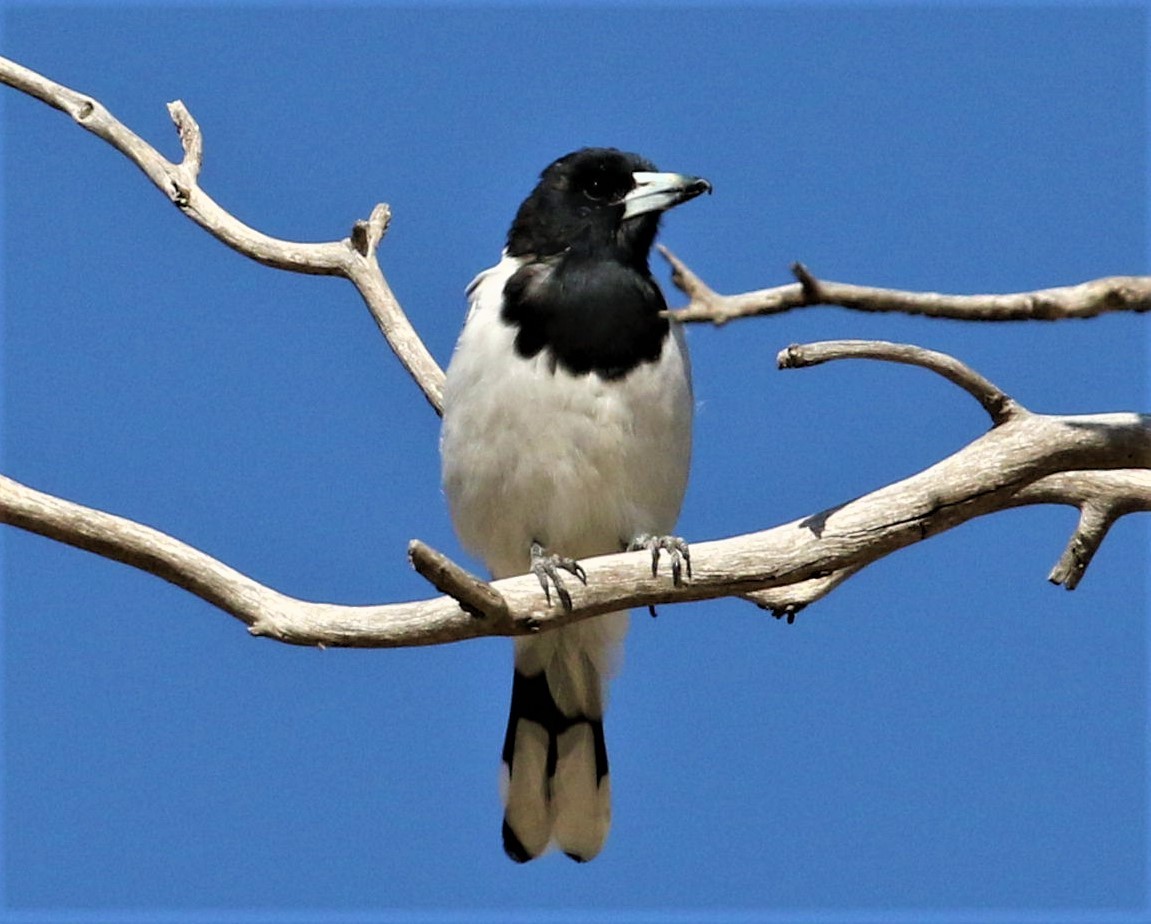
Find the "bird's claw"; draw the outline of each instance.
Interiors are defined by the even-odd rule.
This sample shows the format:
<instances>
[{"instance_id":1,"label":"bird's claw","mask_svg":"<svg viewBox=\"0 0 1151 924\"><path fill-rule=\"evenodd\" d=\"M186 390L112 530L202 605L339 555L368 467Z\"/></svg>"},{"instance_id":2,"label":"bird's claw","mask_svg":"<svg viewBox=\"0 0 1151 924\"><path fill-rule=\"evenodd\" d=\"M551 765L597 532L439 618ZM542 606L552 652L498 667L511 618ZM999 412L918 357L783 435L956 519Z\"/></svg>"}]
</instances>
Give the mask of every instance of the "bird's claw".
<instances>
[{"instance_id":1,"label":"bird's claw","mask_svg":"<svg viewBox=\"0 0 1151 924\"><path fill-rule=\"evenodd\" d=\"M547 552L539 542L533 542L531 546L531 570L539 581L549 605L551 601L550 585L554 584L558 596L563 609L570 612L573 607L571 596L559 571L564 570L572 574L582 583L587 584L586 572L576 560Z\"/></svg>"},{"instance_id":2,"label":"bird's claw","mask_svg":"<svg viewBox=\"0 0 1151 924\"><path fill-rule=\"evenodd\" d=\"M688 543L680 537L668 535L661 536L641 535L632 540L628 547L628 551L649 550L652 558L652 577L658 574L658 566L661 550L666 551L670 557L673 582L678 587L681 583L684 570L689 580L692 575L690 551Z\"/></svg>"}]
</instances>

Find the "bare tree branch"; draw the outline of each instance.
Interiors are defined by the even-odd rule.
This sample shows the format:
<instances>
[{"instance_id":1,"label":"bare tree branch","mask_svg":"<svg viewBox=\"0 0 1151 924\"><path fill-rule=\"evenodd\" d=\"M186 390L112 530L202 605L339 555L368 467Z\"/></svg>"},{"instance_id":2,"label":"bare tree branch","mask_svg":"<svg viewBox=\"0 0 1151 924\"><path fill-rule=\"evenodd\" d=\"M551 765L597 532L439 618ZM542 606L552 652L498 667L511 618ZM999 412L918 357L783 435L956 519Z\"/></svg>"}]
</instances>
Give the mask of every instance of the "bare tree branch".
<instances>
[{"instance_id":1,"label":"bare tree branch","mask_svg":"<svg viewBox=\"0 0 1151 924\"><path fill-rule=\"evenodd\" d=\"M830 305L868 312L889 312L972 321L1047 320L1094 317L1112 311L1146 312L1151 309L1151 276L1121 276L1107 277L1075 285L1012 294L960 295L904 291L817 280L802 263L792 264L796 283L734 295L723 295L714 291L667 248L660 245L660 250L671 266L673 282L690 299L688 306L667 313L679 322L711 322L719 326L733 319L775 314L818 305Z\"/></svg>"},{"instance_id":2,"label":"bare tree branch","mask_svg":"<svg viewBox=\"0 0 1151 924\"><path fill-rule=\"evenodd\" d=\"M52 81L8 59L0 58L0 83L8 84L68 114L75 122L126 155L188 217L235 251L273 268L308 274L343 276L355 285L388 343L437 413L442 413L443 372L420 339L391 290L376 259L376 247L388 224L387 205L377 205L367 223L357 223L350 239L320 243L299 243L272 238L246 225L224 210L197 183L203 160L203 138L199 127L181 101L170 102L168 109L178 131L184 153L181 164L172 163L113 116L102 104L90 97Z\"/></svg>"},{"instance_id":3,"label":"bare tree branch","mask_svg":"<svg viewBox=\"0 0 1151 924\"><path fill-rule=\"evenodd\" d=\"M1050 416L1020 411L959 451L922 472L857 499L765 531L692 545L693 577L676 586L667 575L652 576L648 552L623 553L585 560L588 585L574 588L572 611L545 604L535 577L528 575L485 584L440 557L416 551L423 572L456 595L412 602L356 607L301 601L272 590L199 551L149 527L32 490L9 479L0 478L0 520L159 575L248 623L251 633L297 644L364 647L426 645L490 635L521 635L619 609L757 593L754 601L788 617L832 589L853 573L884 556L976 517L1012 506L1034 503L1068 503L1082 508L1110 503L1107 518L1151 508L1151 418L1133 414ZM1078 581L1090 555L1079 558L1074 581ZM1081 543L1092 551L1097 529Z\"/></svg>"},{"instance_id":4,"label":"bare tree branch","mask_svg":"<svg viewBox=\"0 0 1151 924\"><path fill-rule=\"evenodd\" d=\"M1063 554L1049 575L1048 580L1069 590L1075 589L1111 526L1118 518L1128 513L1151 511L1151 470L1121 470L1116 471L1068 472L1049 476L1021 490L1013 500L1013 504L1049 503L1058 502L1074 504L1080 511L1079 523Z\"/></svg>"},{"instance_id":5,"label":"bare tree branch","mask_svg":"<svg viewBox=\"0 0 1151 924\"><path fill-rule=\"evenodd\" d=\"M803 345L791 345L778 354L777 363L780 369L800 368L840 359L856 358L881 360L919 366L931 370L971 394L989 414L994 425L1001 424L1014 414L1023 413L1024 409L1010 398L997 386L954 357L913 345L880 341L842 340Z\"/></svg>"},{"instance_id":6,"label":"bare tree branch","mask_svg":"<svg viewBox=\"0 0 1151 924\"><path fill-rule=\"evenodd\" d=\"M1111 525L1122 515L1137 512L1151 512L1151 471L1140 469L1121 469L1109 471L1072 471L1046 476L1022 488L1003 503L1002 509L1035 504L1065 504L1078 507L1081 512L1080 522L1061 557L1047 579L1070 590L1075 589ZM796 614L807 606L823 598L860 570L860 566L837 571L823 577L778 588L744 595L745 599L789 622L794 622Z\"/></svg>"},{"instance_id":7,"label":"bare tree branch","mask_svg":"<svg viewBox=\"0 0 1151 924\"><path fill-rule=\"evenodd\" d=\"M506 618L508 613L507 602L491 584L471 574L438 551L418 540L412 540L409 544L409 558L414 569L438 590L456 600L464 610L478 617L490 616L500 620Z\"/></svg>"},{"instance_id":8,"label":"bare tree branch","mask_svg":"<svg viewBox=\"0 0 1151 924\"><path fill-rule=\"evenodd\" d=\"M778 588L745 594L743 598L761 608L769 611L778 619L785 618L789 624L794 623L797 614L803 609L826 596L860 570L864 566L844 568L822 577L815 578Z\"/></svg>"},{"instance_id":9,"label":"bare tree branch","mask_svg":"<svg viewBox=\"0 0 1151 924\"><path fill-rule=\"evenodd\" d=\"M167 109L176 127L184 153L184 158L180 166L196 181L203 163L203 141L200 127L182 102L178 100L168 103Z\"/></svg>"},{"instance_id":10,"label":"bare tree branch","mask_svg":"<svg viewBox=\"0 0 1151 924\"><path fill-rule=\"evenodd\" d=\"M780 356L781 367L796 368L842 358L871 358L923 366L943 376L978 399L993 419L990 431L923 472L848 502L768 530L692 545L692 578L681 583L651 572L648 552L621 553L583 561L588 585L574 588L572 610L547 604L533 575L487 583L418 541L409 547L412 564L446 597L362 607L310 602L290 597L151 527L45 494L0 476L0 521L150 572L202 598L245 623L253 634L304 645L387 647L435 644L483 636L528 634L616 609L741 595L787 619L881 557L978 516L1027 503L1062 503L1078 507L1081 521L1049 579L1072 589L1079 582L1111 524L1122 515L1151 508L1151 418L1129 413L1060 417L1029 412L988 381L953 357L909 345L860 340L788 347ZM261 263L296 272L345 276L356 286L397 355L437 410L441 410L443 375L392 295L375 256L390 219L387 205L376 205L368 220L356 222L348 239L325 243L294 243L271 238L234 219L198 187L204 138L192 116L179 101L168 106L185 152L180 164L171 163L110 115L100 103L0 57L0 80L59 109L128 156L184 213L229 246ZM724 320L821 303L976 319L1087 317L1109 310L1145 311L1151 304L1151 279L1118 276L1073 287L1007 296L950 296L898 292L817 281L800 265L797 284L740 296L718 296L668 251L664 251L692 305L673 315L682 320Z\"/></svg>"}]
</instances>

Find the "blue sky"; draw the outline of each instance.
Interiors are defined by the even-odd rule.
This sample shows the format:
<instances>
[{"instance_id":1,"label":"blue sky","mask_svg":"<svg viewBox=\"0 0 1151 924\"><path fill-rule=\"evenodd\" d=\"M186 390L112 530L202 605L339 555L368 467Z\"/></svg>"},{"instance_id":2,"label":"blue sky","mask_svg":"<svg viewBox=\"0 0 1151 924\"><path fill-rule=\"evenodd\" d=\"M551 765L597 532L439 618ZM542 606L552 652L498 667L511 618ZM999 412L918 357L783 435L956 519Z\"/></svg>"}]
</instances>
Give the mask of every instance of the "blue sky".
<instances>
[{"instance_id":1,"label":"blue sky","mask_svg":"<svg viewBox=\"0 0 1151 924\"><path fill-rule=\"evenodd\" d=\"M1028 508L977 521L874 565L788 626L734 600L636 614L608 723L616 818L607 850L587 867L555 857L517 868L499 850L498 760L510 682L510 642L498 639L403 651L314 651L250 638L240 623L155 578L15 530L3 531L3 908L11 921L703 920L1141 920L1148 912L1147 524L1121 520L1074 594L1044 581L1076 522L1071 508ZM496 259L514 209L552 158L584 144L613 144L712 181L716 193L670 214L661 238L720 291L786 283L793 259L830 279L945 292L1011 291L1147 271L1147 10L1139 6L787 5L721 6L167 7L6 5L0 52L96 98L171 157L179 151L163 104L182 98L205 131L204 188L236 216L270 234L309 241L340 238L381 199L395 211L381 254L385 273L434 354L445 363L463 318L465 284ZM241 258L188 222L122 157L45 106L0 88L4 282L2 471L32 486L155 525L293 596L355 604L429 595L404 558L412 536L459 556L438 485L437 421L393 358L347 282L274 272ZM830 506L917 471L982 433L987 420L970 398L922 370L862 362L778 373L773 356L787 343L839 337L902 339L956 354L1038 412L1147 410L1147 319L985 326L818 309L690 332L698 399L694 472L679 531L697 542L765 527Z\"/></svg>"}]
</instances>

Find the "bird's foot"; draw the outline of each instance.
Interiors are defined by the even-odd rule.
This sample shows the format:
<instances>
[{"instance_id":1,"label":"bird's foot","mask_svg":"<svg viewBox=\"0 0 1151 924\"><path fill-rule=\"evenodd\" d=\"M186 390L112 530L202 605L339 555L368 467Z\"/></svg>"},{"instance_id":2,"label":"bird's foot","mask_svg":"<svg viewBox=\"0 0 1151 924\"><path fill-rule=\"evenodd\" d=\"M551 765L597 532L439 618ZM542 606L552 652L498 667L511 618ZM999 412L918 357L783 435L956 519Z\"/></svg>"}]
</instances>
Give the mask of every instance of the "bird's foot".
<instances>
[{"instance_id":1,"label":"bird's foot","mask_svg":"<svg viewBox=\"0 0 1151 924\"><path fill-rule=\"evenodd\" d=\"M586 585L586 574L578 562L573 559L550 553L538 542L533 541L531 545L531 572L535 574L543 589L548 603L551 604L550 585L554 584L558 596L565 611L572 611L572 598L560 573L561 569L569 572Z\"/></svg>"},{"instance_id":2,"label":"bird's foot","mask_svg":"<svg viewBox=\"0 0 1151 924\"><path fill-rule=\"evenodd\" d=\"M673 582L678 587L681 583L684 570L688 578L692 576L689 544L682 538L670 535L654 536L645 534L637 537L628 545L628 551L649 550L652 558L652 577L658 574L658 566L661 550L666 551L670 557Z\"/></svg>"}]
</instances>

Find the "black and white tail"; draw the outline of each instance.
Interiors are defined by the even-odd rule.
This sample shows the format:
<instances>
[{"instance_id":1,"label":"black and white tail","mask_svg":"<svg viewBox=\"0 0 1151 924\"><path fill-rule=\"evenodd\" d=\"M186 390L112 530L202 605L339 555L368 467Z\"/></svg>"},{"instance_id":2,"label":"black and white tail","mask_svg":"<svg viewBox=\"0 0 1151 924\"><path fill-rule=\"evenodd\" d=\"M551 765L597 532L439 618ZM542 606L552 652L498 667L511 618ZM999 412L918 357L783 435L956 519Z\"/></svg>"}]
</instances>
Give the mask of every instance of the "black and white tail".
<instances>
[{"instance_id":1,"label":"black and white tail","mask_svg":"<svg viewBox=\"0 0 1151 924\"><path fill-rule=\"evenodd\" d=\"M611 824L610 780L603 725L608 683L627 624L627 613L611 613L535 637L517 639L511 705L503 752L505 783L504 849L513 860L524 863L540 855L553 843L575 861L587 862L602 850Z\"/></svg>"}]
</instances>

